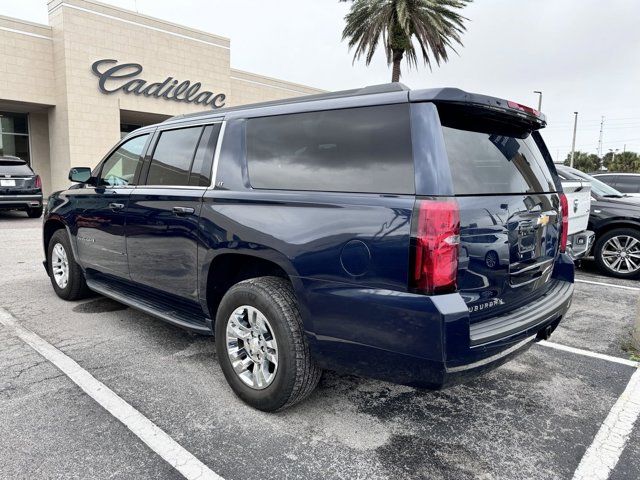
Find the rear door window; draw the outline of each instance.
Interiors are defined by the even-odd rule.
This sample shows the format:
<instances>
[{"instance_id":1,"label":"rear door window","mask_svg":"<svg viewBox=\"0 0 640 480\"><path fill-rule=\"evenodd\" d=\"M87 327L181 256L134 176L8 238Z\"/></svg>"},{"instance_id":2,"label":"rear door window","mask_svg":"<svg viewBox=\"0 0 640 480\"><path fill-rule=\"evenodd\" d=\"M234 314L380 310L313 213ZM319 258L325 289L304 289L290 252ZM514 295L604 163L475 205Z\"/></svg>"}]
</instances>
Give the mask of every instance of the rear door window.
<instances>
[{"instance_id":1,"label":"rear door window","mask_svg":"<svg viewBox=\"0 0 640 480\"><path fill-rule=\"evenodd\" d=\"M476 194L512 194L552 192L556 190L553 179L542 153L532 135L514 136L508 134L474 131L443 126L443 134L453 180L454 193L459 195Z\"/></svg>"},{"instance_id":2,"label":"rear door window","mask_svg":"<svg viewBox=\"0 0 640 480\"><path fill-rule=\"evenodd\" d=\"M597 175L596 179L597 178L601 181L611 186L616 187L617 182L619 177L612 175Z\"/></svg>"},{"instance_id":3,"label":"rear door window","mask_svg":"<svg viewBox=\"0 0 640 480\"><path fill-rule=\"evenodd\" d=\"M615 188L619 191L623 193L640 193L640 176L630 175L620 175L616 177Z\"/></svg>"},{"instance_id":4,"label":"rear door window","mask_svg":"<svg viewBox=\"0 0 640 480\"><path fill-rule=\"evenodd\" d=\"M248 119L246 132L248 169L250 182L253 188L340 192L406 194L415 193L415 185L410 132L408 104L390 105L304 113Z\"/></svg>"},{"instance_id":5,"label":"rear door window","mask_svg":"<svg viewBox=\"0 0 640 480\"><path fill-rule=\"evenodd\" d=\"M216 147L220 130L220 123L206 126L203 133L190 170L189 186L210 186L212 178L212 166Z\"/></svg>"},{"instance_id":6,"label":"rear door window","mask_svg":"<svg viewBox=\"0 0 640 480\"><path fill-rule=\"evenodd\" d=\"M146 181L146 185L171 186L188 186L191 167L203 130L203 126L193 127L162 131L155 147Z\"/></svg>"}]
</instances>

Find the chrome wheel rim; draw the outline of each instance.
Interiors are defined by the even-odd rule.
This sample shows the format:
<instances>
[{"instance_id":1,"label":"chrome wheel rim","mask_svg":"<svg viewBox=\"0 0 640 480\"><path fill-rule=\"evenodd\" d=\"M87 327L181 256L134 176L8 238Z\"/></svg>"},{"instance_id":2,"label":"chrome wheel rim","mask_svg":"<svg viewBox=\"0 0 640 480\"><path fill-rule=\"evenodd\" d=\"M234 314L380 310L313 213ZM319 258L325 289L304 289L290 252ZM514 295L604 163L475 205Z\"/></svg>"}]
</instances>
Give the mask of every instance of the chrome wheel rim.
<instances>
[{"instance_id":1,"label":"chrome wheel rim","mask_svg":"<svg viewBox=\"0 0 640 480\"><path fill-rule=\"evenodd\" d=\"M601 256L604 263L610 270L623 274L629 274L637 272L640 268L640 240L631 236L622 235L613 237L606 242L603 247Z\"/></svg>"},{"instance_id":2,"label":"chrome wheel rim","mask_svg":"<svg viewBox=\"0 0 640 480\"><path fill-rule=\"evenodd\" d=\"M227 352L234 371L244 384L254 389L259 390L266 388L273 382L277 371L278 359L277 342L270 324L264 314L252 306L244 305L234 310L227 322L226 335Z\"/></svg>"},{"instance_id":3,"label":"chrome wheel rim","mask_svg":"<svg viewBox=\"0 0 640 480\"><path fill-rule=\"evenodd\" d=\"M488 268L493 268L496 266L497 262L497 256L498 255L493 252L488 252L485 258L485 262Z\"/></svg>"},{"instance_id":4,"label":"chrome wheel rim","mask_svg":"<svg viewBox=\"0 0 640 480\"><path fill-rule=\"evenodd\" d=\"M69 266L66 251L60 243L57 243L52 250L52 256L51 260L53 277L57 285L62 289L66 288L69 278Z\"/></svg>"}]
</instances>

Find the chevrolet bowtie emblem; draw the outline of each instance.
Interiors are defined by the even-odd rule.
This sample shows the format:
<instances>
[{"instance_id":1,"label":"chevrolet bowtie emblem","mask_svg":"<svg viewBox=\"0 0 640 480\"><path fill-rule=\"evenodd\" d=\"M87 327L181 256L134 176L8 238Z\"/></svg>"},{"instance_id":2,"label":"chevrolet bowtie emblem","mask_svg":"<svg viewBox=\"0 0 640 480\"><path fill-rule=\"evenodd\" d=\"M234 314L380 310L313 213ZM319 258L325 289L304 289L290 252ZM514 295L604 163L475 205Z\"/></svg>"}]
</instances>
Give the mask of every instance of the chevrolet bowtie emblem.
<instances>
[{"instance_id":1,"label":"chevrolet bowtie emblem","mask_svg":"<svg viewBox=\"0 0 640 480\"><path fill-rule=\"evenodd\" d=\"M540 225L545 226L548 224L549 220L549 216L547 215L540 215L537 220L537 225Z\"/></svg>"}]
</instances>

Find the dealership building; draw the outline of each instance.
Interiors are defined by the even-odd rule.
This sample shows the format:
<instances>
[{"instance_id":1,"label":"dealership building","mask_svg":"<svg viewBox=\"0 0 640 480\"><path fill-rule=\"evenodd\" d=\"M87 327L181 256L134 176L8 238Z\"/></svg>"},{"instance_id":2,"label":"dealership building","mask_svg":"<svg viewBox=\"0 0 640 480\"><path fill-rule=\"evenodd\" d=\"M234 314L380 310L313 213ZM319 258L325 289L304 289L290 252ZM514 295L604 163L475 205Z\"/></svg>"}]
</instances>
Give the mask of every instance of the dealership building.
<instances>
[{"instance_id":1,"label":"dealership building","mask_svg":"<svg viewBox=\"0 0 640 480\"><path fill-rule=\"evenodd\" d=\"M45 194L68 186L67 174L71 166L95 166L114 143L123 135L138 127L158 122L175 115L208 110L221 107L292 97L322 92L318 89L230 68L231 47L229 39L90 0L51 0L48 4L49 26L0 16L0 155L15 155L25 159L42 178Z\"/></svg>"}]
</instances>

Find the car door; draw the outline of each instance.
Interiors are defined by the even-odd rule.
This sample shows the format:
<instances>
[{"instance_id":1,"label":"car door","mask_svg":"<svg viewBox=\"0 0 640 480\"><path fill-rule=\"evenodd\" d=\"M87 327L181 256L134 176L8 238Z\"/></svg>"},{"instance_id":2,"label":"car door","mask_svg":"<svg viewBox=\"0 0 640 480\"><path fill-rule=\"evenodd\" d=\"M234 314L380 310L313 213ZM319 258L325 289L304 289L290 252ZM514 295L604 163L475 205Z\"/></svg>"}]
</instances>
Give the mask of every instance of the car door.
<instances>
[{"instance_id":1,"label":"car door","mask_svg":"<svg viewBox=\"0 0 640 480\"><path fill-rule=\"evenodd\" d=\"M86 185L80 188L68 190L69 195L74 197L77 206L75 223L76 229L77 250L79 261L85 268L127 279L129 275L124 231L125 227L126 211L130 195L141 172L143 164L143 155L149 142L151 135L147 133L126 140L113 151L97 168L95 186Z\"/></svg>"},{"instance_id":2,"label":"car door","mask_svg":"<svg viewBox=\"0 0 640 480\"><path fill-rule=\"evenodd\" d=\"M131 279L137 283L193 301L198 301L197 266L197 256L199 239L198 226L203 194L210 185L212 165L220 124L212 124L160 130L156 133L155 144L145 163L146 180L133 190L127 213L126 241Z\"/></svg>"}]
</instances>

